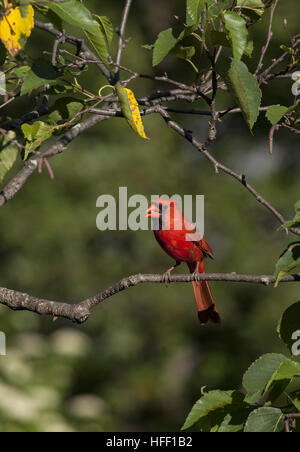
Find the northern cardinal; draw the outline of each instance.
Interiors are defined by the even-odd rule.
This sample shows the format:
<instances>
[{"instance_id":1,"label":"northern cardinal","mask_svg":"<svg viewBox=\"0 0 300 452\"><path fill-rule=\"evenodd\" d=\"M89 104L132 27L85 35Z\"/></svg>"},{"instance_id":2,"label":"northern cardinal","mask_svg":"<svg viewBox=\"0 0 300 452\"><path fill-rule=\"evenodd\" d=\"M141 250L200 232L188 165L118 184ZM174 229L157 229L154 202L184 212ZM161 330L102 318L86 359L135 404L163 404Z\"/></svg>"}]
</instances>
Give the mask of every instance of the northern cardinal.
<instances>
[{"instance_id":1,"label":"northern cardinal","mask_svg":"<svg viewBox=\"0 0 300 452\"><path fill-rule=\"evenodd\" d=\"M190 222L185 218L175 202L171 200L163 198L159 198L154 200L147 210L147 217L157 220L157 226L154 231L155 238L166 253L176 260L175 265L166 271L163 276L163 281L168 282L172 270L183 262L186 262L190 272L195 275L196 281L193 281L193 286L196 302L198 315L201 325L205 325L210 320L214 323L220 323L221 321L217 308L215 304L208 281L197 281L197 274L205 272L204 261L205 257L213 258L213 253L211 248L204 238L197 230L195 224Z\"/></svg>"}]
</instances>

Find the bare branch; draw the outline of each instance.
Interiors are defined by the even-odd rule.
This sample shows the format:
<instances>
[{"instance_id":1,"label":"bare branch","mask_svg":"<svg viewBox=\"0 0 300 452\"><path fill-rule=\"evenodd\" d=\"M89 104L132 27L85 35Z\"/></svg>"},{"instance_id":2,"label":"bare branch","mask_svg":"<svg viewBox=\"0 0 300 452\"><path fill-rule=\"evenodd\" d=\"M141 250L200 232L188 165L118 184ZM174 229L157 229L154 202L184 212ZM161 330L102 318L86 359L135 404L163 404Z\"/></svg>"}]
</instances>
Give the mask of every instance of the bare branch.
<instances>
[{"instance_id":1,"label":"bare branch","mask_svg":"<svg viewBox=\"0 0 300 452\"><path fill-rule=\"evenodd\" d=\"M0 304L4 305L13 310L27 310L42 315L48 315L59 318L65 318L74 322L81 323L85 322L89 317L92 309L107 299L120 292L128 289L142 283L164 283L162 275L158 274L138 274L124 278L108 288L87 299L75 304L46 300L13 290L5 288L0 288ZM256 275L238 274L234 273L219 273L203 274L197 275L197 280L204 281L213 281L261 284L267 286L274 283L275 279L273 275ZM170 275L170 283L189 283L195 280L195 275L191 274ZM279 282L283 283L300 281L300 274L287 275Z\"/></svg>"},{"instance_id":2,"label":"bare branch","mask_svg":"<svg viewBox=\"0 0 300 452\"><path fill-rule=\"evenodd\" d=\"M126 1L122 15L121 26L120 25L119 36L118 47L116 61L115 80L116 81L120 80L119 79L119 75L120 69L117 67L121 64L121 59L124 47L124 40L125 30L131 5L132 4L132 0L126 0Z\"/></svg>"},{"instance_id":3,"label":"bare branch","mask_svg":"<svg viewBox=\"0 0 300 452\"><path fill-rule=\"evenodd\" d=\"M96 64L106 79L110 82L112 81L112 76L109 71L105 65L87 46L84 41L75 37L60 33L51 23L44 23L39 21L35 21L35 26L40 29L46 31L56 37L57 40L59 40L63 37L65 41L76 46L78 53L82 50L88 58Z\"/></svg>"},{"instance_id":4,"label":"bare branch","mask_svg":"<svg viewBox=\"0 0 300 452\"><path fill-rule=\"evenodd\" d=\"M275 0L271 7L270 14L270 18L268 32L267 41L264 47L262 48L261 55L257 68L254 75L257 76L257 75L263 66L263 62L264 58L269 46L273 35L272 30L272 29L274 14L276 8L279 0Z\"/></svg>"}]
</instances>

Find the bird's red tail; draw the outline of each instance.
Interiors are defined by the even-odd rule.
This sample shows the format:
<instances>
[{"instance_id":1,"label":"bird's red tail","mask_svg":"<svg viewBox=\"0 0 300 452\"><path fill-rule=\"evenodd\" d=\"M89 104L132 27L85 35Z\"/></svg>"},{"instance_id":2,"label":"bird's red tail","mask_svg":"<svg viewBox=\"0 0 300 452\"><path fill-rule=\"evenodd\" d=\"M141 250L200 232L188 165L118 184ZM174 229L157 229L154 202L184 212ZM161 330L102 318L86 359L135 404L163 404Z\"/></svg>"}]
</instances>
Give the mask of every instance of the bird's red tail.
<instances>
[{"instance_id":1,"label":"bird's red tail","mask_svg":"<svg viewBox=\"0 0 300 452\"><path fill-rule=\"evenodd\" d=\"M192 282L193 286L199 320L201 325L205 325L210 319L214 323L221 324L221 319L214 301L210 287L209 283L206 281L202 281L198 282ZM203 274L205 271L204 263L200 262L198 265L198 271ZM188 264L191 273L194 273L196 269L196 264Z\"/></svg>"}]
</instances>

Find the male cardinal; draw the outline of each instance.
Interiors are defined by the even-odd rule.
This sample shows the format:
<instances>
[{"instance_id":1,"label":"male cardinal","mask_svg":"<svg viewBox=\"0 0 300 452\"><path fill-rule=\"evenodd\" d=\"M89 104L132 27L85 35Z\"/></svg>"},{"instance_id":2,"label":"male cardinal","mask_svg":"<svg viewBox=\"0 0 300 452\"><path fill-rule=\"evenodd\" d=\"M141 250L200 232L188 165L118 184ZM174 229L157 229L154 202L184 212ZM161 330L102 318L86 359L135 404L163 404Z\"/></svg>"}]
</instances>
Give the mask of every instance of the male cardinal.
<instances>
[{"instance_id":1,"label":"male cardinal","mask_svg":"<svg viewBox=\"0 0 300 452\"><path fill-rule=\"evenodd\" d=\"M201 234L197 230L195 224L190 222L185 218L175 202L171 200L163 198L159 198L154 200L147 210L147 217L154 219L157 223L156 229L154 230L155 238L166 253L176 260L175 265L166 271L163 276L163 281L168 282L172 270L183 262L186 262L190 272L195 275L196 281L192 282L196 301L198 315L201 325L205 325L210 320L214 323L220 323L221 321L218 311L213 298L208 281L197 281L197 274L205 272L204 261L205 257L213 258L213 252L209 245Z\"/></svg>"}]
</instances>

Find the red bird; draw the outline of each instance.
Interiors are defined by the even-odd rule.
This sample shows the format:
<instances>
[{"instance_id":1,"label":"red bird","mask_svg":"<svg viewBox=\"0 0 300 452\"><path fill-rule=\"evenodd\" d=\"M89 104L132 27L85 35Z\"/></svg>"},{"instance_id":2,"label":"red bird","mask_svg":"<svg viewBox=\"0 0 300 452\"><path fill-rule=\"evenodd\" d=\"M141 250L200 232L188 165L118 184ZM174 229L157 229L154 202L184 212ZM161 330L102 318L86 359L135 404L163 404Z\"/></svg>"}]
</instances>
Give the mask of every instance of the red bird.
<instances>
[{"instance_id":1,"label":"red bird","mask_svg":"<svg viewBox=\"0 0 300 452\"><path fill-rule=\"evenodd\" d=\"M214 323L220 323L221 321L217 308L215 304L208 281L197 281L197 274L205 272L204 261L205 257L213 258L213 252L209 245L201 234L197 230L195 224L185 219L175 202L164 198L158 198L152 202L147 211L147 217L154 219L157 223L154 230L155 238L166 253L176 261L175 265L166 271L163 276L163 281L168 282L172 270L183 262L186 262L191 273L195 275L196 280L193 285L197 308L198 315L201 325L205 324L210 320Z\"/></svg>"}]
</instances>

